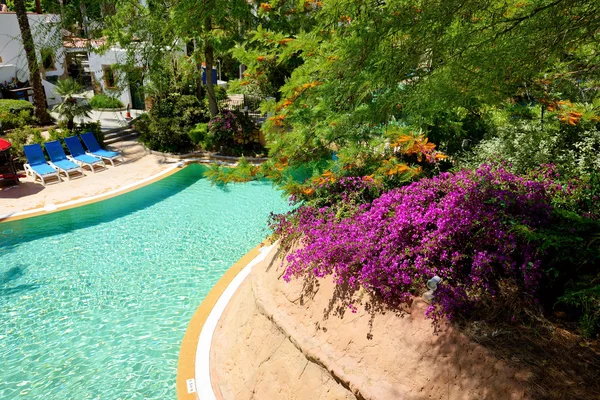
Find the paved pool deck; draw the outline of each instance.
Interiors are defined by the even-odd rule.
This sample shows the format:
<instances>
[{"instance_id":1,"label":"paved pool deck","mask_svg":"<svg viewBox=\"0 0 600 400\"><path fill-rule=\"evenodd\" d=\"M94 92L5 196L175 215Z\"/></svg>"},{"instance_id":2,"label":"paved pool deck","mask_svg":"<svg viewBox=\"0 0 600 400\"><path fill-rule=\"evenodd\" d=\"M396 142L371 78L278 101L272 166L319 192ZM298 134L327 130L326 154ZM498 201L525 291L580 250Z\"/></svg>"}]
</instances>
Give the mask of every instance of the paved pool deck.
<instances>
[{"instance_id":1,"label":"paved pool deck","mask_svg":"<svg viewBox=\"0 0 600 400\"><path fill-rule=\"evenodd\" d=\"M9 188L0 188L0 215L12 215L20 212L43 208L51 208L73 201L109 193L124 188L130 187L143 180L151 177L173 167L179 161L163 156L147 153L143 146L136 141L122 141L109 148L121 152L125 159L125 163L112 167L108 162L108 168L93 174L88 169L84 169L85 176L73 178L68 182L65 178L59 183L49 183L45 186L30 177L22 178L20 185Z\"/></svg>"}]
</instances>

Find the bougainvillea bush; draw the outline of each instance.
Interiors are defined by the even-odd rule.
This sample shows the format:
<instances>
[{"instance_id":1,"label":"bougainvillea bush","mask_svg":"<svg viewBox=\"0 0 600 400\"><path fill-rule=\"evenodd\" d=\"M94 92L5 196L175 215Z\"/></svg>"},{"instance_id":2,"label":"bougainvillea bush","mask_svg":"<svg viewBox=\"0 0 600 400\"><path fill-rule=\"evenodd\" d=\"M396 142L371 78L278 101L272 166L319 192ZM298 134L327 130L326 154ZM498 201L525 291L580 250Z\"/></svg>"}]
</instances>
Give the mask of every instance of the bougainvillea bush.
<instances>
[{"instance_id":1,"label":"bougainvillea bush","mask_svg":"<svg viewBox=\"0 0 600 400\"><path fill-rule=\"evenodd\" d=\"M332 275L337 283L365 289L393 305L398 305L425 291L427 280L437 274L442 279L427 314L434 319L468 313L489 304L507 287L513 288L524 304L547 304L545 296L557 297L564 289L565 283L585 273L597 271L597 251L590 247L588 239L598 232L598 223L561 208L555 199L563 199L578 188L554 182L552 171L526 177L512 174L500 166L485 165L476 170L463 170L455 174L443 173L385 193L375 200L345 208L356 210L351 215L339 213L340 203L350 203L357 198L349 194L336 205L320 207L308 203L288 214L273 217L273 228L288 256L284 278L288 280L309 274L319 278ZM366 180L352 182L361 193L375 183Z\"/></svg>"}]
</instances>

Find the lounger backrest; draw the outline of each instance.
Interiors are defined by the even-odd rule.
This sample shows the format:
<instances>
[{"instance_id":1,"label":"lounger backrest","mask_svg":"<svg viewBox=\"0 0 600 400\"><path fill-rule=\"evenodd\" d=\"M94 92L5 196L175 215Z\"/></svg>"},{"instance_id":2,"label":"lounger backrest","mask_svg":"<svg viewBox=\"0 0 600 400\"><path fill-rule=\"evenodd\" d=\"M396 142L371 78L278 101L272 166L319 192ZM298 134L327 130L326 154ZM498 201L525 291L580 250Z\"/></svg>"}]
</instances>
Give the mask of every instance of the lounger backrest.
<instances>
[{"instance_id":1,"label":"lounger backrest","mask_svg":"<svg viewBox=\"0 0 600 400\"><path fill-rule=\"evenodd\" d=\"M75 157L86 154L81 143L78 137L76 136L71 136L73 137L68 137L64 138L64 140L72 156Z\"/></svg>"},{"instance_id":2,"label":"lounger backrest","mask_svg":"<svg viewBox=\"0 0 600 400\"><path fill-rule=\"evenodd\" d=\"M40 144L33 144L29 145L25 145L23 148L27 159L30 165L35 165L46 164L46 160L41 147Z\"/></svg>"},{"instance_id":3,"label":"lounger backrest","mask_svg":"<svg viewBox=\"0 0 600 400\"><path fill-rule=\"evenodd\" d=\"M66 156L62 147L62 145L59 140L48 142L44 144L51 161L56 162L63 160L66 160Z\"/></svg>"},{"instance_id":4,"label":"lounger backrest","mask_svg":"<svg viewBox=\"0 0 600 400\"><path fill-rule=\"evenodd\" d=\"M101 148L92 132L88 132L80 135L82 140L90 152L94 152L100 150L101 150Z\"/></svg>"}]
</instances>

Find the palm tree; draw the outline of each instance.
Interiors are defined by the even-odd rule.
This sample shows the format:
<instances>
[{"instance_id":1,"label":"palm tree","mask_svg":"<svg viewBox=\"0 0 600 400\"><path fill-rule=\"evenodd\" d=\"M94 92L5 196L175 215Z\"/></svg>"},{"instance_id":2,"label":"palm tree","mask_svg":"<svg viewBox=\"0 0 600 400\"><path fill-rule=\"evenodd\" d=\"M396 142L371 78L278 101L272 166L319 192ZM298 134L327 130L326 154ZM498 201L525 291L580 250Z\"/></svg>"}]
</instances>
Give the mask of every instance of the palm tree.
<instances>
[{"instance_id":1,"label":"palm tree","mask_svg":"<svg viewBox=\"0 0 600 400\"><path fill-rule=\"evenodd\" d=\"M59 114L61 119L67 120L67 126L69 130L72 130L74 126L74 117L89 117L92 109L88 103L79 103L73 96L81 91L82 88L80 84L70 77L58 81L56 85L56 92L62 96L62 102L53 109Z\"/></svg>"},{"instance_id":2,"label":"palm tree","mask_svg":"<svg viewBox=\"0 0 600 400\"><path fill-rule=\"evenodd\" d=\"M30 80L33 91L33 97L35 108L35 114L41 124L46 124L52 121L47 111L45 95L41 80L40 73L35 51L35 48L27 14L24 0L14 0L14 6L20 30L29 70Z\"/></svg>"}]
</instances>

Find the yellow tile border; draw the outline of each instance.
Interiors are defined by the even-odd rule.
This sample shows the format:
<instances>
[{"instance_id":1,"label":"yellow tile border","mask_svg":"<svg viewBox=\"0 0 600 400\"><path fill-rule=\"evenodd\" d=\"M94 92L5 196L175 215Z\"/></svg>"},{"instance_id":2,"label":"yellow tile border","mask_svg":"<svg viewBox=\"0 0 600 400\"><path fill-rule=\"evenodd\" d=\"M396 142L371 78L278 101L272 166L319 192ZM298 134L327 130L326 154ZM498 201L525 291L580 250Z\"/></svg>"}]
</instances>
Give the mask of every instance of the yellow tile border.
<instances>
[{"instance_id":1,"label":"yellow tile border","mask_svg":"<svg viewBox=\"0 0 600 400\"><path fill-rule=\"evenodd\" d=\"M3 218L0 215L0 224L7 222L19 220L62 211L91 204L118 196L135 190L156 182L176 173L187 166L187 163L181 167L176 164L148 178L143 179L135 183L111 191L107 193L94 195L83 199L70 200L63 203L56 204L54 209L50 210L42 208L21 211L7 216Z\"/></svg>"},{"instance_id":2,"label":"yellow tile border","mask_svg":"<svg viewBox=\"0 0 600 400\"><path fill-rule=\"evenodd\" d=\"M195 379L195 367L196 353L200 334L209 315L217 302L225 290L237 275L253 260L260 254L260 248L270 245L270 241L266 239L247 253L239 260L229 268L209 292L195 312L191 319L181 344L178 362L176 385L177 395L177 400L198 400L197 393L188 393L187 388L187 379Z\"/></svg>"}]
</instances>

